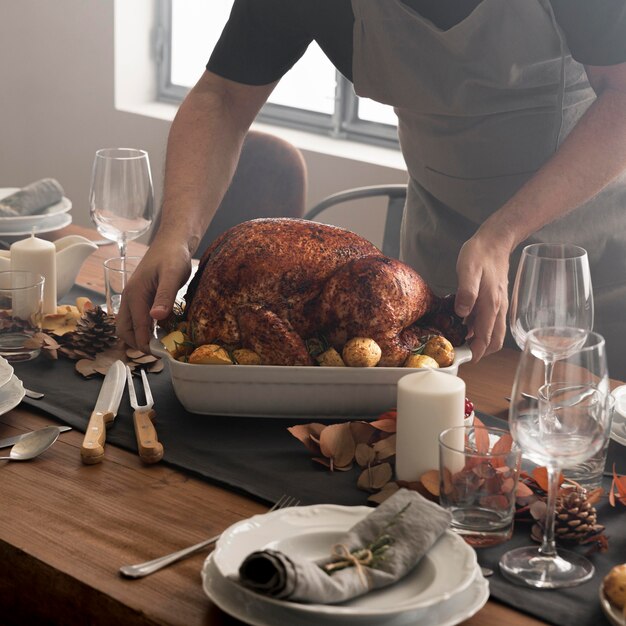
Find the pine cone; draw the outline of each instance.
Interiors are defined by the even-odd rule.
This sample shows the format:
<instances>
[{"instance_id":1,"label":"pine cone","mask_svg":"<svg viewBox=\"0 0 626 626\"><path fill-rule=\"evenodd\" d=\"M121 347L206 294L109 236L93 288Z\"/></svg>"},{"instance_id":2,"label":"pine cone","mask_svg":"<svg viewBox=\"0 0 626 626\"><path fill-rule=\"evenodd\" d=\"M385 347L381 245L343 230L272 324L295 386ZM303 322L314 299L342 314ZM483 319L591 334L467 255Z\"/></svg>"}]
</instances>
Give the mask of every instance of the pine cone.
<instances>
[{"instance_id":1,"label":"pine cone","mask_svg":"<svg viewBox=\"0 0 626 626\"><path fill-rule=\"evenodd\" d=\"M576 487L571 489L562 490L560 495L557 499L557 503L555 523L555 536L557 541L564 544L571 543L576 544L585 543L592 537L604 531L604 526L597 524L597 513L595 507L587 500L587 491L582 488Z\"/></svg>"},{"instance_id":2,"label":"pine cone","mask_svg":"<svg viewBox=\"0 0 626 626\"><path fill-rule=\"evenodd\" d=\"M118 339L115 333L115 317L105 313L100 305L86 310L77 324L76 330L63 336L63 344L61 351L71 358L88 356L92 357L116 344Z\"/></svg>"},{"instance_id":3,"label":"pine cone","mask_svg":"<svg viewBox=\"0 0 626 626\"><path fill-rule=\"evenodd\" d=\"M555 529L555 540L562 545L570 545L587 544L599 540L604 531L605 527L597 522L597 513L595 507L589 502L587 491L580 486L561 488L556 504ZM531 534L536 540L540 540L543 524L543 519L539 519Z\"/></svg>"}]
</instances>

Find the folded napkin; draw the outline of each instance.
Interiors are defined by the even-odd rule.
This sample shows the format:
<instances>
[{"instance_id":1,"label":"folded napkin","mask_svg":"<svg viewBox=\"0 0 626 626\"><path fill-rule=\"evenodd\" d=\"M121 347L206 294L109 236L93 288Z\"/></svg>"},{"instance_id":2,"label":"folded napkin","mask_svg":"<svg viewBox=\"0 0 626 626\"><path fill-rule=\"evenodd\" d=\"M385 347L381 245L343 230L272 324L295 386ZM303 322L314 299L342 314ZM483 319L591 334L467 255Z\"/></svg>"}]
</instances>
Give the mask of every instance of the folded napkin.
<instances>
[{"instance_id":1,"label":"folded napkin","mask_svg":"<svg viewBox=\"0 0 626 626\"><path fill-rule=\"evenodd\" d=\"M399 580L415 566L448 527L451 517L450 513L414 491L400 489L373 512L350 529L335 546L329 546L329 558L316 562L290 557L283 553L272 550L257 551L246 557L239 569L239 580L246 587L263 594L292 601L329 604L342 602L366 593L371 590L389 585Z\"/></svg>"},{"instance_id":2,"label":"folded napkin","mask_svg":"<svg viewBox=\"0 0 626 626\"><path fill-rule=\"evenodd\" d=\"M46 178L35 182L0 200L0 217L11 217L31 215L41 212L49 206L58 202L63 198L64 191L59 182L51 178Z\"/></svg>"}]
</instances>

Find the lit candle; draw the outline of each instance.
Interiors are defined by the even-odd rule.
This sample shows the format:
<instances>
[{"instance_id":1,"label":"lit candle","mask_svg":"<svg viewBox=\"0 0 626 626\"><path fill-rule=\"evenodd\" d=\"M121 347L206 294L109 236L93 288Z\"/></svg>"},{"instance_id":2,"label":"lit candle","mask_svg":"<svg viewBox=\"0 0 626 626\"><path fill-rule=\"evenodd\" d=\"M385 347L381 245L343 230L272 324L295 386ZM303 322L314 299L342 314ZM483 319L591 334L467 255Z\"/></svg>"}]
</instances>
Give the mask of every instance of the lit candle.
<instances>
[{"instance_id":1,"label":"lit candle","mask_svg":"<svg viewBox=\"0 0 626 626\"><path fill-rule=\"evenodd\" d=\"M439 469L439 451L438 436L444 429L463 425L466 388L464 381L457 376L429 369L404 376L398 381L397 392L397 432L396 455L396 475L399 480L416 481L428 470Z\"/></svg>"},{"instance_id":2,"label":"lit candle","mask_svg":"<svg viewBox=\"0 0 626 626\"><path fill-rule=\"evenodd\" d=\"M55 314L57 310L56 265L56 248L53 243L37 238L33 234L28 238L13 243L10 248L11 270L29 271L41 275L45 278L44 286L43 309L43 314Z\"/></svg>"}]
</instances>

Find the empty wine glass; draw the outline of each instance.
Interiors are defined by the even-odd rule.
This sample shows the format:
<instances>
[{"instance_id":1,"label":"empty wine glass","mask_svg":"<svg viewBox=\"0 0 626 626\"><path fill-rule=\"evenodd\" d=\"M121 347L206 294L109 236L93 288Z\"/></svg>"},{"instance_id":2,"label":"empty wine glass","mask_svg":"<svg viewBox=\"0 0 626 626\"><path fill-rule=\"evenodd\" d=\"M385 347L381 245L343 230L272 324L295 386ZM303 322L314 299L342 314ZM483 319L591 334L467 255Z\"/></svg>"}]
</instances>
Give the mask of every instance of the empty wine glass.
<instances>
[{"instance_id":1,"label":"empty wine glass","mask_svg":"<svg viewBox=\"0 0 626 626\"><path fill-rule=\"evenodd\" d=\"M565 327L592 330L594 318L593 293L587 252L581 247L569 244L530 244L523 249L513 289L509 314L511 332L518 346L523 350L528 332L532 329L546 327ZM545 366L544 382L548 384L552 379L552 371L555 361L577 346L569 344L557 334L553 337L544 336L543 359Z\"/></svg>"},{"instance_id":2,"label":"empty wine glass","mask_svg":"<svg viewBox=\"0 0 626 626\"><path fill-rule=\"evenodd\" d=\"M556 548L555 544L554 525L559 472L561 468L577 464L591 457L601 449L609 437L610 421L610 391L604 339L596 333L585 331L584 340L577 350L564 353L554 364L552 383L545 384L545 369L542 354L545 337L551 337L558 330L562 338L571 335L571 343L580 342L580 328L547 328L532 329L527 335L525 347L520 359L513 387L509 416L511 434L525 457L538 464L546 466L549 485L543 539L541 547L527 547L511 550L501 557L500 568L506 577L533 587L550 588L573 586L588 580L594 573L593 565L583 556Z\"/></svg>"},{"instance_id":3,"label":"empty wine glass","mask_svg":"<svg viewBox=\"0 0 626 626\"><path fill-rule=\"evenodd\" d=\"M93 165L90 194L90 215L98 230L103 236L118 243L119 257L125 257L127 241L138 238L148 230L154 217L152 180L148 155L144 150L121 148L97 150Z\"/></svg>"}]
</instances>

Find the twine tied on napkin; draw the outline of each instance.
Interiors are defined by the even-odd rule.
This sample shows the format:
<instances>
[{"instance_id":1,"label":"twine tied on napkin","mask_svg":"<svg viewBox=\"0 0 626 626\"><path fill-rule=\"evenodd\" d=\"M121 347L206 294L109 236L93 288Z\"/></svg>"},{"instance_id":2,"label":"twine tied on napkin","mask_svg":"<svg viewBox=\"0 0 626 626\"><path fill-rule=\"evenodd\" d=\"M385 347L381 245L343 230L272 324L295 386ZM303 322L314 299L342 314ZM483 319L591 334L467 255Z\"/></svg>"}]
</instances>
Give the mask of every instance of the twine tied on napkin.
<instances>
[{"instance_id":1,"label":"twine tied on napkin","mask_svg":"<svg viewBox=\"0 0 626 626\"><path fill-rule=\"evenodd\" d=\"M413 490L401 489L353 527L333 547L329 546L330 558L314 562L270 549L254 552L245 558L239 569L239 579L242 585L257 592L277 598L300 602L329 604L342 602L396 582L413 569L449 526L451 518L450 513ZM371 560L366 551L371 551Z\"/></svg>"},{"instance_id":2,"label":"twine tied on napkin","mask_svg":"<svg viewBox=\"0 0 626 626\"><path fill-rule=\"evenodd\" d=\"M59 182L51 178L46 178L35 182L0 200L0 217L11 217L33 215L41 212L50 206L62 200L64 192Z\"/></svg>"}]
</instances>

